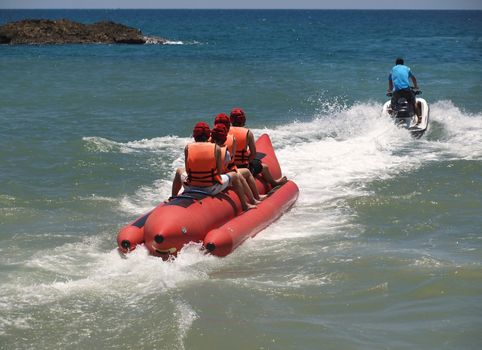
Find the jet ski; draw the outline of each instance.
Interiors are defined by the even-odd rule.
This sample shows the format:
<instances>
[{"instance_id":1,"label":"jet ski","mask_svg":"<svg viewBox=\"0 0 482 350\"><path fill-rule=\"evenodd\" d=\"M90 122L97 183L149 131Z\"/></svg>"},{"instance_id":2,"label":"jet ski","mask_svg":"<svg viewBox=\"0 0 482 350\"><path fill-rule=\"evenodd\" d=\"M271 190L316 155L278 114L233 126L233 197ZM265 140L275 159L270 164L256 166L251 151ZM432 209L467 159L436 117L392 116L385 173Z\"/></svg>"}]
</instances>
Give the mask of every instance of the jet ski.
<instances>
[{"instance_id":1,"label":"jet ski","mask_svg":"<svg viewBox=\"0 0 482 350\"><path fill-rule=\"evenodd\" d=\"M399 98L393 107L390 100L383 105L382 116L391 117L396 125L402 128L408 129L412 136L418 139L424 134L427 129L429 121L429 106L425 99L417 96L423 93L419 90L411 88L416 97L416 103L422 115L417 116L413 108L404 97ZM393 96L390 91L386 96Z\"/></svg>"}]
</instances>

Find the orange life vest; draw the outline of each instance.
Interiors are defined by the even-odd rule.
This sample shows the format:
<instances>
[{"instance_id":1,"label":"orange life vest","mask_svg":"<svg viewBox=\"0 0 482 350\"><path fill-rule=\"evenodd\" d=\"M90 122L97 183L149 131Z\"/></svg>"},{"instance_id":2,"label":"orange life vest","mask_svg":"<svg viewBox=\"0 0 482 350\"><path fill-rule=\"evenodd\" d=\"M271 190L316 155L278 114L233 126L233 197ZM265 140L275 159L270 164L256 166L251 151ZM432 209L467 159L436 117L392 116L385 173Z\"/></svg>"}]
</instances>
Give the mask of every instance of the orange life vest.
<instances>
[{"instance_id":1,"label":"orange life vest","mask_svg":"<svg viewBox=\"0 0 482 350\"><path fill-rule=\"evenodd\" d=\"M187 182L189 186L202 187L206 187L211 186L217 183L222 183L220 175L217 171L216 160L216 145L209 142L196 142L188 145L188 156L186 162L186 171L188 175Z\"/></svg>"},{"instance_id":2,"label":"orange life vest","mask_svg":"<svg viewBox=\"0 0 482 350\"><path fill-rule=\"evenodd\" d=\"M248 150L248 137L249 129L243 127L239 127L231 126L229 133L235 137L237 144L236 153L234 157L234 162L236 166L244 167L248 166L249 162L248 160L250 153Z\"/></svg>"},{"instance_id":3,"label":"orange life vest","mask_svg":"<svg viewBox=\"0 0 482 350\"><path fill-rule=\"evenodd\" d=\"M227 137L225 144L224 144L227 148L230 154L231 159L227 166L228 170L235 171L237 170L235 163L235 155L233 151L234 143L235 139L236 140L234 136L230 134L228 134Z\"/></svg>"}]
</instances>

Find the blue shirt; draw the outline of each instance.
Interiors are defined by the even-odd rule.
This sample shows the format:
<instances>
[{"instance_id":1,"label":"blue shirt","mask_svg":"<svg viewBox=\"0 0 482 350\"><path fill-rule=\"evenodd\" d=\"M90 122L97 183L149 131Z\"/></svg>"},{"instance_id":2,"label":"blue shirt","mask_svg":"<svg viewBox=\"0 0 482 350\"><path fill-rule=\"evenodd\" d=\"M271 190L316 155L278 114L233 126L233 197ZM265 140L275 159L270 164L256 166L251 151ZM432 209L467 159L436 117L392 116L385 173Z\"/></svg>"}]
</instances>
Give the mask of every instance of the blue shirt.
<instances>
[{"instance_id":1,"label":"blue shirt","mask_svg":"<svg viewBox=\"0 0 482 350\"><path fill-rule=\"evenodd\" d=\"M393 67L391 72L389 76L389 80L392 80L393 84L393 91L397 91L402 89L406 89L410 87L409 79L412 75L412 74L409 67L404 65L397 65Z\"/></svg>"}]
</instances>

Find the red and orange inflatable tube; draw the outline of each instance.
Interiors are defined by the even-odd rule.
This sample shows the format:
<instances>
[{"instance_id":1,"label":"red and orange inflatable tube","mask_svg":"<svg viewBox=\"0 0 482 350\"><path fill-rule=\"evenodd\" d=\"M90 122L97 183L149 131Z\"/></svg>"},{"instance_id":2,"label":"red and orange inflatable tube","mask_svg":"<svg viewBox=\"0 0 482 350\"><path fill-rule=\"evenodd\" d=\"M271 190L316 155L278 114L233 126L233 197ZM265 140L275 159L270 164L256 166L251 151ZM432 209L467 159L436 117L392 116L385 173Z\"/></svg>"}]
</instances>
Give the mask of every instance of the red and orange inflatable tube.
<instances>
[{"instance_id":1,"label":"red and orange inflatable tube","mask_svg":"<svg viewBox=\"0 0 482 350\"><path fill-rule=\"evenodd\" d=\"M203 243L207 250L212 254L223 257L229 254L245 240L250 237L254 236L281 216L286 210L290 208L297 199L299 190L295 182L289 181L274 192L270 194L268 198L262 201L256 208L234 218L218 228L209 231L205 237Z\"/></svg>"},{"instance_id":2,"label":"red and orange inflatable tube","mask_svg":"<svg viewBox=\"0 0 482 350\"><path fill-rule=\"evenodd\" d=\"M118 235L119 250L124 253L134 249L136 245L143 243L152 255L167 258L178 253L183 246L190 242L203 242L207 250L213 254L220 256L224 256L230 253L246 239L255 235L275 220L297 200L299 190L295 183L290 181L269 193L268 197L259 204L257 208L243 213L237 195L231 190L225 191L215 196L211 196L196 192L185 192L166 203L161 204L123 228ZM280 178L281 170L268 135L264 134L257 140L257 154L263 163L268 165L274 178ZM257 179L257 185L262 195L272 188L261 179Z\"/></svg>"}]
</instances>

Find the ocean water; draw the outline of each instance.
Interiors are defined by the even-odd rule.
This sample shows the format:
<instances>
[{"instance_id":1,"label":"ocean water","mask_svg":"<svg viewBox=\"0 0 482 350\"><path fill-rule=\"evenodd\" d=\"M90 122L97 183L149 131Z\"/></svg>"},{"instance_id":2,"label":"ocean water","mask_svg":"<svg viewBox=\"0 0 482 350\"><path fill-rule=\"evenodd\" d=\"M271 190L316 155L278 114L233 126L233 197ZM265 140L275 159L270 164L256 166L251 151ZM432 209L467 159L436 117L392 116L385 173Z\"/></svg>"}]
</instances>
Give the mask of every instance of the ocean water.
<instances>
[{"instance_id":1,"label":"ocean water","mask_svg":"<svg viewBox=\"0 0 482 350\"><path fill-rule=\"evenodd\" d=\"M0 46L0 349L481 349L482 341L482 11L172 11L144 10L40 11L0 10L0 24L25 18L68 18L86 23L107 19L139 28L146 34L169 38L170 45L121 46L110 45ZM217 113L229 111L233 106L243 106L255 135L270 134L284 173L298 184L301 193L295 206L279 220L224 259L202 254L198 244L187 245L175 261L165 262L150 256L142 246L123 260L115 249L118 229L169 196L173 170L183 162L182 148L189 140L193 124L201 119L211 123ZM387 75L396 57L402 55L416 76L431 109L429 131L418 141L379 116L387 88Z\"/></svg>"}]
</instances>

